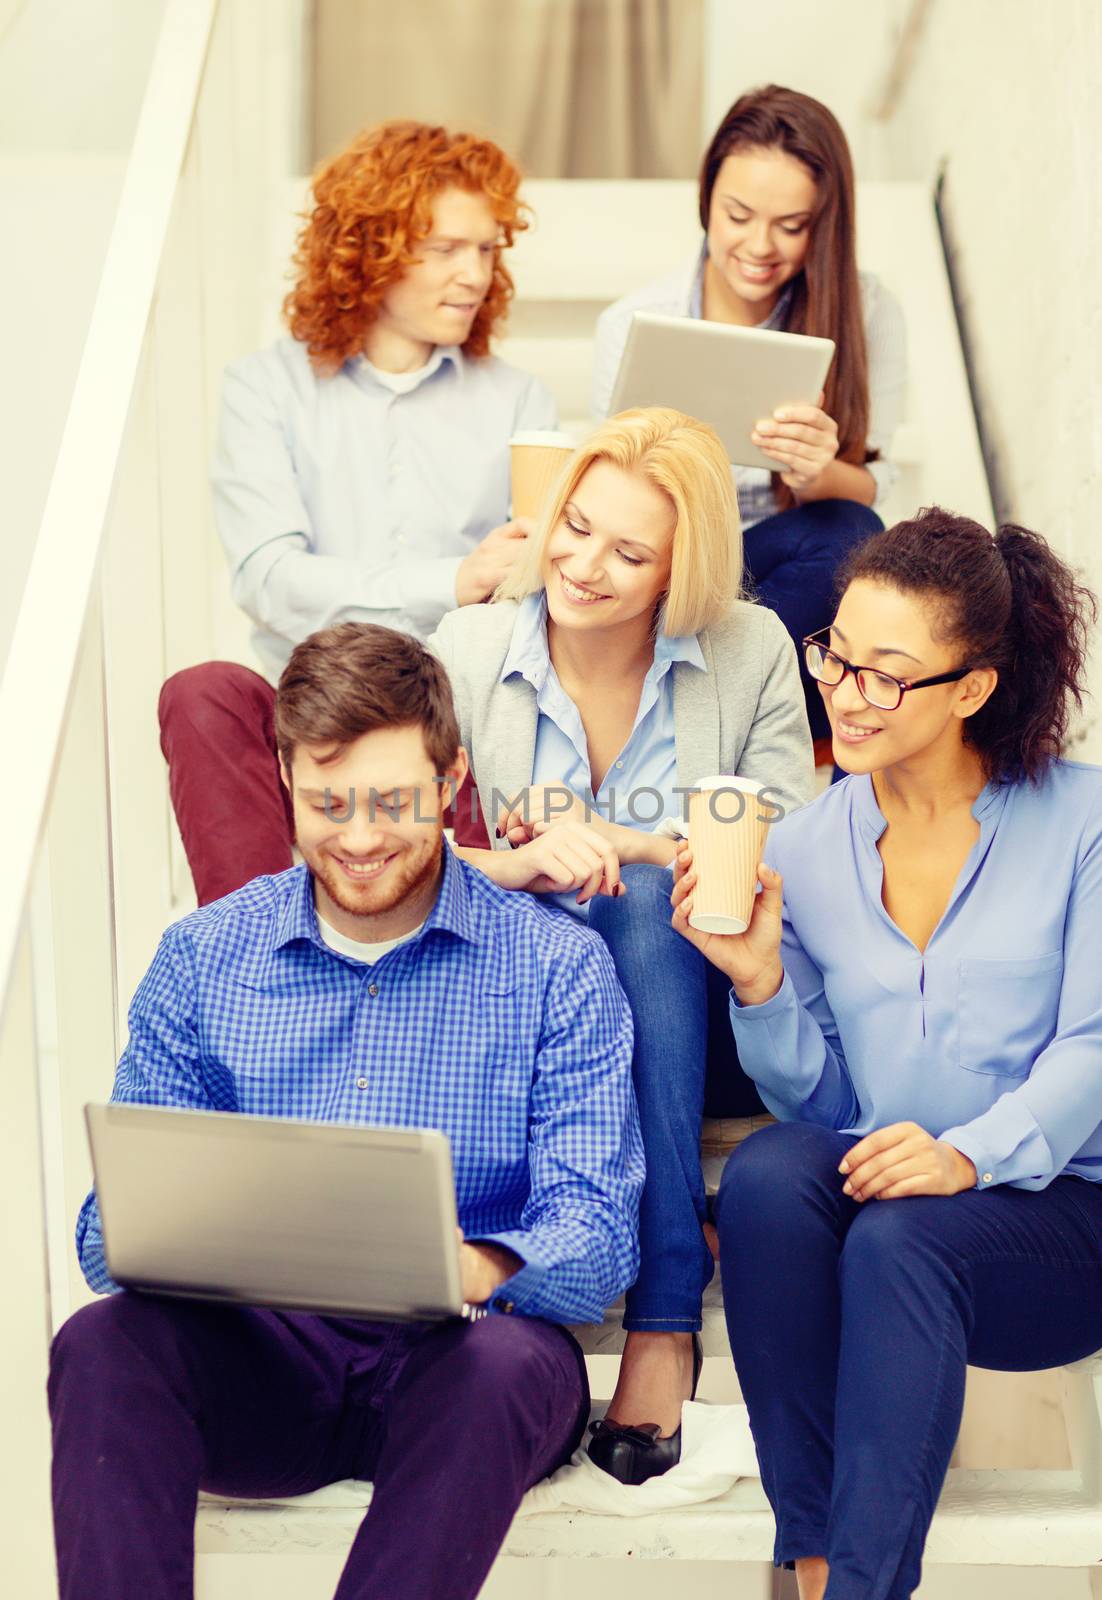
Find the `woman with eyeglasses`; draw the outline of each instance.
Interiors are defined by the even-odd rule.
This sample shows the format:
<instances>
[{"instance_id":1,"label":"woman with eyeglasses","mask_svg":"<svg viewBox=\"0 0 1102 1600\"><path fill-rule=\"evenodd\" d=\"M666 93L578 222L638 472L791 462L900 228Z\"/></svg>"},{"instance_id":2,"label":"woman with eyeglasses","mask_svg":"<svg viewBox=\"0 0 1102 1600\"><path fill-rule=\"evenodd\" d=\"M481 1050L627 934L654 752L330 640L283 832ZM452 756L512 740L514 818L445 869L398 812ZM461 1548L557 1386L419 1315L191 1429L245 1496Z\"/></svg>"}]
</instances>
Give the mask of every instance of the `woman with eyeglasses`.
<instances>
[{"instance_id":1,"label":"woman with eyeglasses","mask_svg":"<svg viewBox=\"0 0 1102 1600\"><path fill-rule=\"evenodd\" d=\"M823 396L816 405L788 407L760 420L753 442L775 462L775 470L734 468L748 577L759 600L779 614L798 650L802 637L829 620L835 571L852 545L884 526L876 510L897 476L888 451L900 418L906 378L905 329L900 305L874 274L857 271L854 170L845 134L831 111L816 98L773 84L743 94L725 114L703 157L699 180L700 249L681 271L621 298L600 315L595 338L593 403L596 415L606 415L633 315L640 311L831 338L837 347ZM829 733L814 685L803 675L813 737Z\"/></svg>"},{"instance_id":2,"label":"woman with eyeglasses","mask_svg":"<svg viewBox=\"0 0 1102 1600\"><path fill-rule=\"evenodd\" d=\"M1086 637L1096 603L1037 534L1008 525L993 537L974 522L934 509L871 538L848 558L834 623L805 646L847 778L771 830L754 915L744 936L710 937L689 927L695 881L689 850L675 864L674 926L728 977L739 1062L780 1122L753 1135L728 1162L716 1211L729 1335L777 1528L775 1560L796 1565L801 1600L905 1600L919 1583L922 1549L959 1427L967 1363L1016 1371L1060 1365L1102 1348L1102 769L1061 758L1071 708L1083 695Z\"/></svg>"}]
</instances>

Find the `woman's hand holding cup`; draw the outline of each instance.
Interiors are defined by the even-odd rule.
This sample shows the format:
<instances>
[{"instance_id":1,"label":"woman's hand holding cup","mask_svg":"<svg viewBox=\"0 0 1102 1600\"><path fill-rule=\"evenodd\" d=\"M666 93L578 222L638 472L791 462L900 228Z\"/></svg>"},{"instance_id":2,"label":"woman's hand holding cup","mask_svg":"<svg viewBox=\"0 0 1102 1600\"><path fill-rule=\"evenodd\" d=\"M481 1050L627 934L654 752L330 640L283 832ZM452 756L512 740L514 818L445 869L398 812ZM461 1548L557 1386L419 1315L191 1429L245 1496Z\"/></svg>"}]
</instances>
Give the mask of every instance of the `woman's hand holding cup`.
<instances>
[{"instance_id":1,"label":"woman's hand holding cup","mask_svg":"<svg viewBox=\"0 0 1102 1600\"><path fill-rule=\"evenodd\" d=\"M763 862L757 869L762 892L755 897L749 925L744 933L734 934L707 933L690 926L696 880L690 846L686 843L680 847L674 865L674 887L671 897L673 926L713 964L727 975L741 1005L760 1005L777 993L783 980L783 968L780 957L783 901L781 876Z\"/></svg>"}]
</instances>

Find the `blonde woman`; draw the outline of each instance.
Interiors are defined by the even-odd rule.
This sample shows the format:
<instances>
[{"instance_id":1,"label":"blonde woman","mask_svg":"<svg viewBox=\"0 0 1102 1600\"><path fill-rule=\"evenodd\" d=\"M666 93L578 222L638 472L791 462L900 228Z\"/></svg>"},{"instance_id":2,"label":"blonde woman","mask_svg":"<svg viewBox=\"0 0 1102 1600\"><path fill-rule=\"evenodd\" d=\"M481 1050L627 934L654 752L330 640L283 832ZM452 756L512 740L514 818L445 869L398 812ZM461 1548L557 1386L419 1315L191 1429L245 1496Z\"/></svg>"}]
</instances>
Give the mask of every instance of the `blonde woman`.
<instances>
[{"instance_id":1,"label":"blonde woman","mask_svg":"<svg viewBox=\"0 0 1102 1600\"><path fill-rule=\"evenodd\" d=\"M483 813L497 832L492 849L460 852L503 887L547 894L589 920L610 946L636 1022L634 1073L649 1169L640 1218L641 1268L624 1316L628 1339L608 1418L589 1446L594 1460L625 1482L641 1482L679 1459L681 1407L694 1379L693 1341L713 1263L702 1232L706 1204L698 1156L701 1112L738 1116L762 1108L756 1090L735 1066L727 1018L727 987L670 925L672 842L658 826L683 815L685 791L705 775L724 771L758 780L785 811L805 803L813 788L811 744L793 646L775 613L739 598L743 545L725 450L711 429L676 410L650 408L624 412L601 425L573 456L513 577L498 592L495 604L448 613L429 643L447 667ZM724 1098L712 1101L712 1075Z\"/></svg>"}]
</instances>

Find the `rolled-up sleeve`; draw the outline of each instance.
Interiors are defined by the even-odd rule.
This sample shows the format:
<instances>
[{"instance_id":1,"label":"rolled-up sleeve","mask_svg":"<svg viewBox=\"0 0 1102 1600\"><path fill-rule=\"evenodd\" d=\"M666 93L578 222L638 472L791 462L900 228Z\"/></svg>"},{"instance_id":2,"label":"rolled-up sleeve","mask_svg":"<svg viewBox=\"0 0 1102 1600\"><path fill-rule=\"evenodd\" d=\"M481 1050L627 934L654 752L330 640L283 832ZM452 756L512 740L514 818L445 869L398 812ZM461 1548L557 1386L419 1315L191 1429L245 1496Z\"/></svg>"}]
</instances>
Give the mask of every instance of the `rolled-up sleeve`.
<instances>
[{"instance_id":1,"label":"rolled-up sleeve","mask_svg":"<svg viewBox=\"0 0 1102 1600\"><path fill-rule=\"evenodd\" d=\"M632 1018L607 950L595 935L586 934L573 959L557 964L548 989L531 1102L529 1142L530 1193L517 1228L488 1237L518 1254L524 1264L496 1293L490 1307L566 1323L595 1322L633 1281L638 1269L638 1211L644 1176L644 1157L631 1076Z\"/></svg>"}]
</instances>

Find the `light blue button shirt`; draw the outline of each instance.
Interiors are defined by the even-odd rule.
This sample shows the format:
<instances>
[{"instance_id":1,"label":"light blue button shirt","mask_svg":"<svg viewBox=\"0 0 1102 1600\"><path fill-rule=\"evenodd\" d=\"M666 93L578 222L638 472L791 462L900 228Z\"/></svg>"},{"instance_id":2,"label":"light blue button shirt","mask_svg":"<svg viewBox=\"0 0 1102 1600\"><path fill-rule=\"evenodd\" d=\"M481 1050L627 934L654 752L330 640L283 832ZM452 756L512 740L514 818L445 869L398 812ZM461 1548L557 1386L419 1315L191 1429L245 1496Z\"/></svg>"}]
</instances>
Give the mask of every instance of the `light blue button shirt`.
<instances>
[{"instance_id":1,"label":"light blue button shirt","mask_svg":"<svg viewBox=\"0 0 1102 1600\"><path fill-rule=\"evenodd\" d=\"M216 521L230 566L234 598L255 623L254 646L274 680L295 644L316 629L343 621L370 621L425 637L456 603L455 582L460 563L489 531L507 520L510 495L508 440L515 431L555 427L555 402L539 380L493 357L471 360L455 347L439 347L411 391L396 393L359 357L328 377L315 373L302 343L289 337L228 366L212 476Z\"/></svg>"},{"instance_id":2,"label":"light blue button shirt","mask_svg":"<svg viewBox=\"0 0 1102 1600\"><path fill-rule=\"evenodd\" d=\"M682 817L685 797L677 792L673 681L670 669L675 661L684 661L704 672L708 669L697 637L670 637L661 633L656 637L653 661L645 678L633 727L625 744L594 794L585 732L577 706L564 691L549 657L546 628L546 602L543 592L529 596L520 604L510 647L501 671L501 681L518 672L535 690L538 713L532 785L562 785L595 808L603 819L651 832L666 817ZM570 895L553 897L573 913L583 915L587 912Z\"/></svg>"},{"instance_id":3,"label":"light blue button shirt","mask_svg":"<svg viewBox=\"0 0 1102 1600\"><path fill-rule=\"evenodd\" d=\"M730 1007L741 1062L776 1115L862 1134L907 1119L959 1148L976 1165L979 1189L1002 1183L1041 1189L1063 1171L1102 1181L1102 768L1057 761L1040 785L987 786L972 808L981 830L924 953L890 919L882 901L883 869L876 842L887 826L868 776L848 778L772 828L765 858L784 876L783 986L760 1007Z\"/></svg>"}]
</instances>

